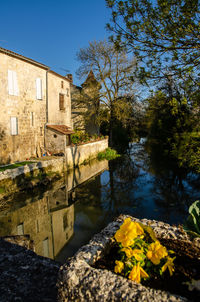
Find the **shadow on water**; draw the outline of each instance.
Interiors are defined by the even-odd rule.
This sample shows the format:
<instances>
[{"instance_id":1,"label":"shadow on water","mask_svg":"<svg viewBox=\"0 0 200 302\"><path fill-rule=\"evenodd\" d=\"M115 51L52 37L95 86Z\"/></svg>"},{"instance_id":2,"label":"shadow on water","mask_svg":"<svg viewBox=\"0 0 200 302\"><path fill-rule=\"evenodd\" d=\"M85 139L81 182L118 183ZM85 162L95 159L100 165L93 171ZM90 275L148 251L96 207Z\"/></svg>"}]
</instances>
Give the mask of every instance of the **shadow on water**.
<instances>
[{"instance_id":1,"label":"shadow on water","mask_svg":"<svg viewBox=\"0 0 200 302\"><path fill-rule=\"evenodd\" d=\"M55 259L60 262L64 262L66 258L73 255L80 247L88 242L94 234L98 232L117 216L122 213L131 215L140 218L144 218L160 220L173 224L183 223L187 216L189 205L200 197L200 176L189 171L179 168L166 157L147 149L144 144L138 143L133 143L124 155L112 161L94 162L69 172L62 184L49 190L42 194L42 198L29 203L24 201L24 206L10 211L9 213L0 213L1 236L11 235L22 232L30 234L35 243L37 253L48 256Z\"/></svg>"}]
</instances>

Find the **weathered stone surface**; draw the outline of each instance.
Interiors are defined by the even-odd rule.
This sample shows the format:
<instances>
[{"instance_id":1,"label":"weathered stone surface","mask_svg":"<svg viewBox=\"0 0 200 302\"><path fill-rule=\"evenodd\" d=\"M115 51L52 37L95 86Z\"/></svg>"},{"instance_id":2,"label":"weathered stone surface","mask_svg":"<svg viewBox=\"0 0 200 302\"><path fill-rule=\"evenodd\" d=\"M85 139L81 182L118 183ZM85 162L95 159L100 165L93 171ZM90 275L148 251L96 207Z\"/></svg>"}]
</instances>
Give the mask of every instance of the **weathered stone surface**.
<instances>
[{"instance_id":1,"label":"weathered stone surface","mask_svg":"<svg viewBox=\"0 0 200 302\"><path fill-rule=\"evenodd\" d=\"M76 166L81 164L86 160L90 160L96 157L98 153L104 151L107 147L108 149L108 139L106 138L107 139L102 139L102 140L89 143L86 143L82 145L77 146L67 146L65 150L65 154L66 158L67 166L70 167Z\"/></svg>"},{"instance_id":2,"label":"weathered stone surface","mask_svg":"<svg viewBox=\"0 0 200 302\"><path fill-rule=\"evenodd\" d=\"M19 301L42 302L42 301L46 302L57 301L57 290L56 286L57 276L59 269L59 264L50 259L44 258L35 254L34 252L25 248L26 247L30 247L30 241L23 235L20 241L20 236L15 236L11 238L0 238L0 301L3 302ZM11 243L12 242L23 245L21 246Z\"/></svg>"},{"instance_id":3,"label":"weathered stone surface","mask_svg":"<svg viewBox=\"0 0 200 302\"><path fill-rule=\"evenodd\" d=\"M99 234L95 235L88 245L83 246L67 263L60 268L58 283L58 301L79 301L77 302L86 301L99 301L152 301L186 301L188 299L159 290L148 288L124 278L106 270L96 269L92 267L96 260L100 258L105 252L110 239L114 234L126 216L121 215L117 220L111 223L103 230ZM189 239L186 233L182 232L179 228L165 223L143 219L141 222L151 226L154 230L156 234L165 238L175 238L188 241ZM138 221L138 219L131 217L133 220Z\"/></svg>"},{"instance_id":4,"label":"weathered stone surface","mask_svg":"<svg viewBox=\"0 0 200 302\"><path fill-rule=\"evenodd\" d=\"M27 165L22 166L14 169L8 169L2 172L0 172L0 181L6 179L15 179L17 176L24 175L31 172L35 170L44 169L49 167L50 168L52 172L58 172L62 173L63 171L64 158L53 158L48 160L42 161L35 161L35 163L29 163L27 160Z\"/></svg>"}]
</instances>

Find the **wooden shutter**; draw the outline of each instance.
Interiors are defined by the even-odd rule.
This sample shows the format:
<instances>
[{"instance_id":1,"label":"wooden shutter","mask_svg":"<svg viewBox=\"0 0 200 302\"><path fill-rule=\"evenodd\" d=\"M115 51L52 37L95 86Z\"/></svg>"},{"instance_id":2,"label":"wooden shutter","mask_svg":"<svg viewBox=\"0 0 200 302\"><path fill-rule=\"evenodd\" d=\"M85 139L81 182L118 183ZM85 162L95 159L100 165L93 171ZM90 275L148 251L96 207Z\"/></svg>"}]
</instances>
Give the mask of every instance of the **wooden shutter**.
<instances>
[{"instance_id":1,"label":"wooden shutter","mask_svg":"<svg viewBox=\"0 0 200 302\"><path fill-rule=\"evenodd\" d=\"M10 120L11 131L11 135L18 135L18 121L17 117L11 117Z\"/></svg>"},{"instance_id":2,"label":"wooden shutter","mask_svg":"<svg viewBox=\"0 0 200 302\"><path fill-rule=\"evenodd\" d=\"M13 95L14 94L13 79L13 72L10 70L8 70L8 91L10 95Z\"/></svg>"},{"instance_id":3,"label":"wooden shutter","mask_svg":"<svg viewBox=\"0 0 200 302\"><path fill-rule=\"evenodd\" d=\"M36 80L36 98L40 100L42 99L42 79L38 78Z\"/></svg>"},{"instance_id":4,"label":"wooden shutter","mask_svg":"<svg viewBox=\"0 0 200 302\"><path fill-rule=\"evenodd\" d=\"M60 110L64 110L65 109L64 104L64 95L63 94L59 94L59 108Z\"/></svg>"},{"instance_id":5,"label":"wooden shutter","mask_svg":"<svg viewBox=\"0 0 200 302\"><path fill-rule=\"evenodd\" d=\"M17 79L17 75L15 71L13 71L13 81L14 95L18 96L19 94L18 86Z\"/></svg>"},{"instance_id":6,"label":"wooden shutter","mask_svg":"<svg viewBox=\"0 0 200 302\"><path fill-rule=\"evenodd\" d=\"M10 95L17 95L15 96L19 95L19 92L17 80L17 75L15 71L8 70L8 91Z\"/></svg>"}]
</instances>

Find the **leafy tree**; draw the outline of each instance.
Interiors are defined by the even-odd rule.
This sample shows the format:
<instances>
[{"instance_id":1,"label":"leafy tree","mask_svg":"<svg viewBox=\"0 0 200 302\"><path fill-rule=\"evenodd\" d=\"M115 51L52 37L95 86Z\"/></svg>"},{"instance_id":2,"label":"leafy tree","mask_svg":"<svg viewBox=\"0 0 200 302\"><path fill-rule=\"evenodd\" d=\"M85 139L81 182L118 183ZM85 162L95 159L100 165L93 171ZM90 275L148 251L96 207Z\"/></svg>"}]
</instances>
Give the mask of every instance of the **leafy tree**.
<instances>
[{"instance_id":1,"label":"leafy tree","mask_svg":"<svg viewBox=\"0 0 200 302\"><path fill-rule=\"evenodd\" d=\"M146 118L147 124L149 141L153 148L157 148L165 155L169 157L174 161L178 162L179 166L187 168L190 167L197 171L200 171L200 145L199 132L200 128L199 117L199 110L195 110L192 106L192 99L188 99L181 94L178 87L172 80L165 82L164 87L161 87L162 91L158 91L155 95L148 99L148 106Z\"/></svg>"},{"instance_id":2,"label":"leafy tree","mask_svg":"<svg viewBox=\"0 0 200 302\"><path fill-rule=\"evenodd\" d=\"M134 101L134 94L133 90L134 84L132 77L133 71L136 65L135 58L127 56L126 52L122 50L116 50L113 44L105 41L101 41L99 42L90 42L88 47L80 49L79 53L77 55L77 59L82 63L77 73L81 77L87 74L92 68L96 79L101 87L99 93L101 104L99 111L99 117L101 121L106 120L109 125L109 133L110 145L113 145L113 130L116 118L124 125L126 125L131 115Z\"/></svg>"},{"instance_id":3,"label":"leafy tree","mask_svg":"<svg viewBox=\"0 0 200 302\"><path fill-rule=\"evenodd\" d=\"M140 75L142 79L146 76L150 78L155 78L163 76L167 73L174 75L186 75L190 78L192 73L198 76L200 64L200 34L200 4L198 0L159 0L155 1L151 0L106 0L107 5L112 11L112 23L106 26L115 34L111 37L117 46L125 46L132 50L142 64L140 64Z\"/></svg>"}]
</instances>

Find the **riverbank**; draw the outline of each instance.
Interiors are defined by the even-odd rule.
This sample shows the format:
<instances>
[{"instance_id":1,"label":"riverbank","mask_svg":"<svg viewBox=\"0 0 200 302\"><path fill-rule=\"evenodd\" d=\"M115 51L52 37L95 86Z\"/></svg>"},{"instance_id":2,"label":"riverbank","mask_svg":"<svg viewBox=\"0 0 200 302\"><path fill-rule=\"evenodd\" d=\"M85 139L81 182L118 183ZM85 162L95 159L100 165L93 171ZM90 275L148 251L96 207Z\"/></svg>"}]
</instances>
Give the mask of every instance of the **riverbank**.
<instances>
[{"instance_id":1,"label":"riverbank","mask_svg":"<svg viewBox=\"0 0 200 302\"><path fill-rule=\"evenodd\" d=\"M0 192L1 198L13 194L14 192L21 191L34 188L39 185L45 185L64 176L65 173L70 170L92 160L96 158L99 152L104 151L108 146L108 139L102 139L104 140L97 141L75 146L67 146L65 154L59 154L62 156L45 156L36 160L37 159L32 159L29 161L23 162L23 165L12 169L7 165L8 169L0 171Z\"/></svg>"}]
</instances>

